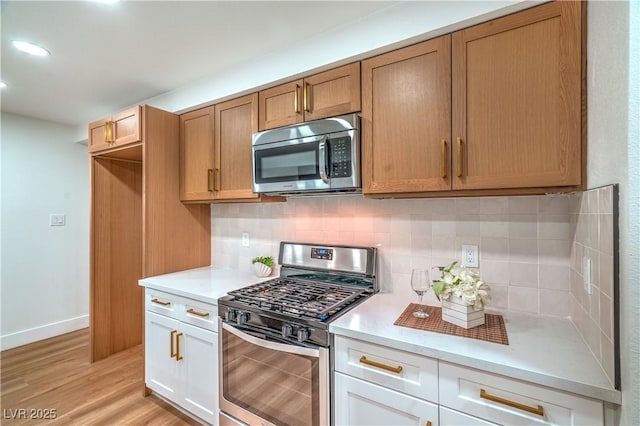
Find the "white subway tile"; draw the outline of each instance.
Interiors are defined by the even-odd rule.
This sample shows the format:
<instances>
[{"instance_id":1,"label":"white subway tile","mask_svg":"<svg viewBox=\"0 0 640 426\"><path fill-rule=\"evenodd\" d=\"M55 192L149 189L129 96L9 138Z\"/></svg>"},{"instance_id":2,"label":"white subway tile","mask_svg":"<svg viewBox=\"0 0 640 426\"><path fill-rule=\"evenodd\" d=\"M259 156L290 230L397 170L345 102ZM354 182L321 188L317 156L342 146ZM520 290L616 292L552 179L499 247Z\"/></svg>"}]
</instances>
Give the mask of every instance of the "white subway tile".
<instances>
[{"instance_id":1,"label":"white subway tile","mask_svg":"<svg viewBox=\"0 0 640 426\"><path fill-rule=\"evenodd\" d=\"M539 294L537 289L522 287L509 286L508 299L508 310L515 311L533 313L539 313L539 308L538 304Z\"/></svg>"},{"instance_id":2,"label":"white subway tile","mask_svg":"<svg viewBox=\"0 0 640 426\"><path fill-rule=\"evenodd\" d=\"M539 283L539 288L552 290L569 292L571 285L571 271L568 266L560 265L538 265Z\"/></svg>"},{"instance_id":3,"label":"white subway tile","mask_svg":"<svg viewBox=\"0 0 640 426\"><path fill-rule=\"evenodd\" d=\"M509 265L509 285L513 286L522 287L538 288L538 265L531 263L519 263L511 262Z\"/></svg>"},{"instance_id":4,"label":"white subway tile","mask_svg":"<svg viewBox=\"0 0 640 426\"><path fill-rule=\"evenodd\" d=\"M544 214L561 214L565 215L569 212L570 198L568 195L550 195L539 197L538 206L538 212Z\"/></svg>"},{"instance_id":5,"label":"white subway tile","mask_svg":"<svg viewBox=\"0 0 640 426\"><path fill-rule=\"evenodd\" d=\"M508 210L508 197L484 197L478 199L478 213L483 214L487 214L496 215L505 214Z\"/></svg>"},{"instance_id":6,"label":"white subway tile","mask_svg":"<svg viewBox=\"0 0 640 426\"><path fill-rule=\"evenodd\" d=\"M531 239L515 239L511 238L508 240L509 248L509 259L511 262L534 263L538 263L538 241Z\"/></svg>"},{"instance_id":7,"label":"white subway tile","mask_svg":"<svg viewBox=\"0 0 640 426\"><path fill-rule=\"evenodd\" d=\"M520 238L533 239L537 238L537 215L528 215L522 214L520 215L509 215L509 225L508 230L510 239L515 238Z\"/></svg>"},{"instance_id":8,"label":"white subway tile","mask_svg":"<svg viewBox=\"0 0 640 426\"><path fill-rule=\"evenodd\" d=\"M538 196L513 196L508 198L508 210L507 210L509 214L537 214L538 210Z\"/></svg>"},{"instance_id":9,"label":"white subway tile","mask_svg":"<svg viewBox=\"0 0 640 426\"><path fill-rule=\"evenodd\" d=\"M546 214L538 216L538 239L554 239L567 240L572 239L572 235L570 235L570 229L571 227L567 215L549 215Z\"/></svg>"}]
</instances>

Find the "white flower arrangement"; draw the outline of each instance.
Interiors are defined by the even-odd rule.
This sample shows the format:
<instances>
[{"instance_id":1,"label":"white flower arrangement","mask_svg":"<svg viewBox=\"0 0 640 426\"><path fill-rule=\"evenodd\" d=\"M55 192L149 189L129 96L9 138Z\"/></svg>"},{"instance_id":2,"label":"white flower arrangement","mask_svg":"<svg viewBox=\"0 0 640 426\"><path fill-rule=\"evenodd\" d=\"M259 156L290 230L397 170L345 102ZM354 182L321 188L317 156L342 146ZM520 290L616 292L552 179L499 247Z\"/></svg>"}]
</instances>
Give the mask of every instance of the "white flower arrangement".
<instances>
[{"instance_id":1,"label":"white flower arrangement","mask_svg":"<svg viewBox=\"0 0 640 426\"><path fill-rule=\"evenodd\" d=\"M439 300L443 299L448 300L452 296L461 298L467 306L474 306L477 310L490 303L491 299L489 292L490 288L485 282L481 280L479 274L475 271L470 270L466 268L457 266L457 260L447 266L438 268L442 273L441 279L433 281L433 290Z\"/></svg>"}]
</instances>

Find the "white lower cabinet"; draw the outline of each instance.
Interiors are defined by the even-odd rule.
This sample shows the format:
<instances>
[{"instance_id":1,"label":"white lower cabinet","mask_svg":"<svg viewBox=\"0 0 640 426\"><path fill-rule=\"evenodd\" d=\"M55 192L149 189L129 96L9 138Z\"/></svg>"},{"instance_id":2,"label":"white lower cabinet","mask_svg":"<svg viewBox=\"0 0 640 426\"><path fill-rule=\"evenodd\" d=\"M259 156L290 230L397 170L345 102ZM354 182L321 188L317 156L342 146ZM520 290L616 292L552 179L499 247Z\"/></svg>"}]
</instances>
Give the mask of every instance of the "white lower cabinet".
<instances>
[{"instance_id":1,"label":"white lower cabinet","mask_svg":"<svg viewBox=\"0 0 640 426\"><path fill-rule=\"evenodd\" d=\"M428 425L459 426L482 425L604 425L604 405L602 401L555 389L387 347L341 336L335 336L334 404L336 425Z\"/></svg>"},{"instance_id":2,"label":"white lower cabinet","mask_svg":"<svg viewBox=\"0 0 640 426\"><path fill-rule=\"evenodd\" d=\"M380 425L413 426L438 425L438 406L423 400L368 382L335 372L335 426L367 426Z\"/></svg>"},{"instance_id":3,"label":"white lower cabinet","mask_svg":"<svg viewBox=\"0 0 640 426\"><path fill-rule=\"evenodd\" d=\"M170 317L146 310L145 315L145 383L149 389L210 424L218 424L218 334L210 330L195 326ZM173 299L172 304L178 313L185 305ZM170 300L170 295L164 295Z\"/></svg>"}]
</instances>

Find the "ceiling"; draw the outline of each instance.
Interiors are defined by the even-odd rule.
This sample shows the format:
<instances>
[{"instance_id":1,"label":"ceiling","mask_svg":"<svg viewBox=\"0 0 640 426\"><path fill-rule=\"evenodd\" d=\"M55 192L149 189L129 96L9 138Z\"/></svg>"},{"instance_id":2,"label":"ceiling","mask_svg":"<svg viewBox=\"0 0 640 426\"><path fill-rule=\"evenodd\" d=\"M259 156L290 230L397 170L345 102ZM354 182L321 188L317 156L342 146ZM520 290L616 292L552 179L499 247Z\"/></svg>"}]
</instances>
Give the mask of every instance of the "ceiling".
<instances>
[{"instance_id":1,"label":"ceiling","mask_svg":"<svg viewBox=\"0 0 640 426\"><path fill-rule=\"evenodd\" d=\"M313 36L361 19L395 3L380 1L369 2L283 1L122 1L113 5L90 1L1 1L1 79L9 85L0 91L2 111L70 125L80 126L131 105L170 91L208 76L270 53L284 50L292 41ZM11 47L11 40L29 40L51 51L50 57L31 57Z\"/></svg>"}]
</instances>

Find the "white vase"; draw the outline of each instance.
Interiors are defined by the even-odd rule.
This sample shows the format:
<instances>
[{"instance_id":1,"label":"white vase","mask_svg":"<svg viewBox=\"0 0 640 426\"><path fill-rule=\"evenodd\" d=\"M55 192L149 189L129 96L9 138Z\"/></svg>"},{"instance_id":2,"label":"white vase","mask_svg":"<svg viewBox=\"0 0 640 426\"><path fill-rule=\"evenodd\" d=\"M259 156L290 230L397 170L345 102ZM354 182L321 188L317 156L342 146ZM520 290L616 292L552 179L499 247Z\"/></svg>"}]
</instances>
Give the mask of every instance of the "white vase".
<instances>
[{"instance_id":1,"label":"white vase","mask_svg":"<svg viewBox=\"0 0 640 426\"><path fill-rule=\"evenodd\" d=\"M462 298L458 297L450 296L448 300L442 299L442 318L443 320L457 325L466 329L478 326L485 323L484 307L478 308L467 305Z\"/></svg>"},{"instance_id":2,"label":"white vase","mask_svg":"<svg viewBox=\"0 0 640 426\"><path fill-rule=\"evenodd\" d=\"M255 274L259 277L266 277L270 275L272 271L272 268L268 266L258 262L253 264Z\"/></svg>"}]
</instances>

